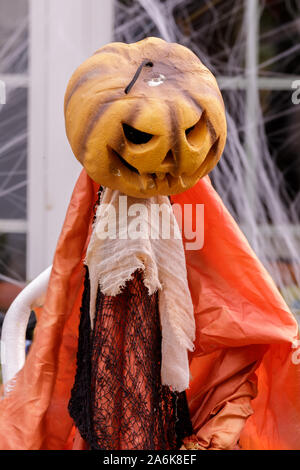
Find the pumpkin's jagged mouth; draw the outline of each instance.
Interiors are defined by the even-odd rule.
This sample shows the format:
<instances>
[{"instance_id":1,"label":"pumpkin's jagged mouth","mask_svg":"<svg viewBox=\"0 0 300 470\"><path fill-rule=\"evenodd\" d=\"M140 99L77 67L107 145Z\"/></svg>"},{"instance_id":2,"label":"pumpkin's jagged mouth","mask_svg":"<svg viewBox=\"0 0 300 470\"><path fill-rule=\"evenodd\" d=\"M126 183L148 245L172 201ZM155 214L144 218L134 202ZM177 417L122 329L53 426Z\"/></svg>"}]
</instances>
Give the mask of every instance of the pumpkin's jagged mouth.
<instances>
[{"instance_id":1,"label":"pumpkin's jagged mouth","mask_svg":"<svg viewBox=\"0 0 300 470\"><path fill-rule=\"evenodd\" d=\"M133 166L129 163L118 153L114 150L112 148L112 150L122 163L122 164L130 170L138 174L139 174L139 171Z\"/></svg>"},{"instance_id":2,"label":"pumpkin's jagged mouth","mask_svg":"<svg viewBox=\"0 0 300 470\"><path fill-rule=\"evenodd\" d=\"M209 156L214 156L217 152L220 138L218 137L199 166L192 175L183 174L178 176L166 171L162 172L142 174L138 171L138 169L129 163L116 151L109 146L108 149L111 153L119 161L120 167L116 170L119 171L125 168L133 174L135 174L142 190L152 190L156 189L165 191L168 187L169 191L176 186L180 185L184 190L191 185L190 182L195 178L199 178L205 166L210 159Z\"/></svg>"},{"instance_id":3,"label":"pumpkin's jagged mouth","mask_svg":"<svg viewBox=\"0 0 300 470\"><path fill-rule=\"evenodd\" d=\"M165 181L170 188L176 183L178 185L178 179L182 180L181 176L173 176L171 173L167 172L150 173L144 174L140 174L137 168L132 165L125 160L119 153L112 148L108 147L111 152L117 157L121 164L129 170L136 174L146 185L150 189L158 188L159 182L164 183ZM184 185L183 180L181 185Z\"/></svg>"}]
</instances>

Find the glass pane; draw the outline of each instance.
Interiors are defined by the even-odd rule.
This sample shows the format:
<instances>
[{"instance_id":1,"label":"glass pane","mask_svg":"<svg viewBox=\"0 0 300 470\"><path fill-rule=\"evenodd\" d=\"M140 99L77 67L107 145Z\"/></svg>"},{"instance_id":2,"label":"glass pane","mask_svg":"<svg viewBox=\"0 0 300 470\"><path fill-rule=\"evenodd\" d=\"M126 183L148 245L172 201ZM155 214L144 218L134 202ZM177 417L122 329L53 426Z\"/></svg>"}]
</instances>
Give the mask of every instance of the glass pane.
<instances>
[{"instance_id":1,"label":"glass pane","mask_svg":"<svg viewBox=\"0 0 300 470\"><path fill-rule=\"evenodd\" d=\"M216 74L236 75L242 72L244 67L245 45L245 35L243 31L243 2L231 0L214 1L200 0L168 0L157 2L159 8L154 8L154 3L149 2L149 8L145 9L136 1L126 0L115 1L115 40L128 43L137 41L149 36L166 37L170 41L177 42L187 46L194 51L209 68Z\"/></svg>"},{"instance_id":2,"label":"glass pane","mask_svg":"<svg viewBox=\"0 0 300 470\"><path fill-rule=\"evenodd\" d=\"M4 277L16 280L21 282L26 279L26 234L10 234L0 233L0 283L6 280Z\"/></svg>"},{"instance_id":3,"label":"glass pane","mask_svg":"<svg viewBox=\"0 0 300 470\"><path fill-rule=\"evenodd\" d=\"M27 158L27 89L7 89L6 103L0 107L0 219L26 219L26 213Z\"/></svg>"},{"instance_id":4,"label":"glass pane","mask_svg":"<svg viewBox=\"0 0 300 470\"><path fill-rule=\"evenodd\" d=\"M212 1L201 0L203 1L194 1L179 2L173 11L174 19L178 28L177 41L185 45L188 45L215 74L226 75L235 75L243 72L245 51L245 36L242 30L244 7L243 2L237 2L232 0Z\"/></svg>"},{"instance_id":5,"label":"glass pane","mask_svg":"<svg viewBox=\"0 0 300 470\"><path fill-rule=\"evenodd\" d=\"M281 194L287 205L293 208L296 213L300 214L300 198L299 192L300 170L300 156L299 152L300 146L300 105L296 105L292 103L292 91L267 91L265 90L261 92L261 100L268 145L271 156L279 170L282 176L281 187Z\"/></svg>"},{"instance_id":6,"label":"glass pane","mask_svg":"<svg viewBox=\"0 0 300 470\"><path fill-rule=\"evenodd\" d=\"M27 151L27 102L28 92L26 88L13 88L8 78L5 84L6 92L6 98L4 104L0 105L0 219L26 219ZM1 79L5 81L5 75L27 74L28 64L28 14L29 4L28 0L0 0L0 74L5 74ZM0 226L0 282L2 298L11 293L13 285L7 284L7 278L17 281L24 281L26 276L26 234L1 233L6 229Z\"/></svg>"},{"instance_id":7,"label":"glass pane","mask_svg":"<svg viewBox=\"0 0 300 470\"><path fill-rule=\"evenodd\" d=\"M28 10L29 9L28 0L0 0L0 73L24 73L28 67Z\"/></svg>"},{"instance_id":8,"label":"glass pane","mask_svg":"<svg viewBox=\"0 0 300 470\"><path fill-rule=\"evenodd\" d=\"M260 24L260 40L259 59L260 65L259 70L261 75L274 75L279 76L283 74L300 75L300 2L297 0L270 0L267 2L261 2L263 5Z\"/></svg>"},{"instance_id":9,"label":"glass pane","mask_svg":"<svg viewBox=\"0 0 300 470\"><path fill-rule=\"evenodd\" d=\"M115 11L114 40L128 43L135 42L143 39L148 36L154 36L159 37L159 31L147 13L137 1L133 0L120 0L115 2Z\"/></svg>"},{"instance_id":10,"label":"glass pane","mask_svg":"<svg viewBox=\"0 0 300 470\"><path fill-rule=\"evenodd\" d=\"M218 164L210 174L213 185L222 196L223 200L233 216L238 223L243 223L248 214L245 208L248 204L248 199L245 190L245 177L247 170L247 158L245 150L245 120L246 90L223 90L222 95L227 113L228 129L226 145L222 156Z\"/></svg>"}]
</instances>

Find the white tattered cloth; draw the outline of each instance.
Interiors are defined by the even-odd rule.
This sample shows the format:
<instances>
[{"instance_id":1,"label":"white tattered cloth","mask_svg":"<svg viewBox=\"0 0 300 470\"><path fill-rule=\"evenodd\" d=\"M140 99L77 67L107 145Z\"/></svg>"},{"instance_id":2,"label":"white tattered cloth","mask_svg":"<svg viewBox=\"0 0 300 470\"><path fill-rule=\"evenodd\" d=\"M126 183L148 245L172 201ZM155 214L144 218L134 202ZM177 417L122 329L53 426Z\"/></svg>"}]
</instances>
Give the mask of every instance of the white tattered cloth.
<instances>
[{"instance_id":1,"label":"white tattered cloth","mask_svg":"<svg viewBox=\"0 0 300 470\"><path fill-rule=\"evenodd\" d=\"M87 251L85 263L88 267L90 280L90 315L92 328L94 323L98 285L104 295L115 296L121 292L136 270L143 270L143 281L150 295L158 291L160 321L162 334L162 347L161 380L163 385L168 385L174 391L181 392L188 388L190 377L189 370L188 351L193 351L195 336L195 324L193 306L187 279L185 256L181 234L168 197L160 196L144 199L126 196L118 191L105 188L101 196L101 201L97 210L93 230Z\"/></svg>"}]
</instances>

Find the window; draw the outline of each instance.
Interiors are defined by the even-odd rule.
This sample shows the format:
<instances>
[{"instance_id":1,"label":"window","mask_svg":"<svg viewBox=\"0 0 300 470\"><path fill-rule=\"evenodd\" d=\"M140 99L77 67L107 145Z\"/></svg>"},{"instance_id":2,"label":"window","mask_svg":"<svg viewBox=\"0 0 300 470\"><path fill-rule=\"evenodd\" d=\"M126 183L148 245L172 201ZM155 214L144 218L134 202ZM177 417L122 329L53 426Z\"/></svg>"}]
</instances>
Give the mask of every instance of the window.
<instances>
[{"instance_id":1,"label":"window","mask_svg":"<svg viewBox=\"0 0 300 470\"><path fill-rule=\"evenodd\" d=\"M0 0L0 84L5 84L6 102L0 106L0 283L9 280L18 283L32 279L51 264L57 241L75 182L81 167L72 154L65 133L63 109L64 94L68 81L76 67L102 45L111 41L113 3L109 0L31 0ZM3 86L0 91L2 97Z\"/></svg>"},{"instance_id":2,"label":"window","mask_svg":"<svg viewBox=\"0 0 300 470\"><path fill-rule=\"evenodd\" d=\"M228 136L225 152L218 165L211 174L213 183L228 208L244 232L259 257L271 273L295 313L300 315L300 256L300 148L299 144L300 126L300 103L297 107L292 101L292 83L300 77L299 51L300 47L300 3L296 0L174 0L149 1L117 0L115 15L115 40L133 42L152 35L161 37L169 41L178 42L192 49L216 76L222 92L227 110Z\"/></svg>"},{"instance_id":3,"label":"window","mask_svg":"<svg viewBox=\"0 0 300 470\"><path fill-rule=\"evenodd\" d=\"M269 270L294 311L300 313L300 198L299 106L292 103L292 84L300 78L300 6L297 0L146 0L46 0L0 0L0 83L6 83L7 102L0 107L0 280L11 278L19 282L34 277L51 263L57 239L80 166L73 156L66 139L62 109L64 91L71 73L85 58L113 38L118 41L133 42L152 35L189 46L216 75L223 94L227 111L228 139L223 157L211 176L214 185L259 257Z\"/></svg>"},{"instance_id":4,"label":"window","mask_svg":"<svg viewBox=\"0 0 300 470\"><path fill-rule=\"evenodd\" d=\"M27 207L26 200L27 178L27 144L28 122L27 118L28 80L28 2L23 0L0 0L0 81L5 84L5 104L0 105L0 245L0 280L11 278L18 282L24 281L26 277L26 255Z\"/></svg>"}]
</instances>

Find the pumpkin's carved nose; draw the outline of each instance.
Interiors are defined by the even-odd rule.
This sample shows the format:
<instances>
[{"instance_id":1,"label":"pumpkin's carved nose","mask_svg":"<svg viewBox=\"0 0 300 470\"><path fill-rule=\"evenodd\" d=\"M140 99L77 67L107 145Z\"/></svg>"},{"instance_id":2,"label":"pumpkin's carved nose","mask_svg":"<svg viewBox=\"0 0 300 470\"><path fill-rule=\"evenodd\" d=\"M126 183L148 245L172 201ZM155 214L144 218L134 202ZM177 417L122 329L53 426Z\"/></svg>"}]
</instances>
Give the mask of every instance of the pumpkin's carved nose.
<instances>
[{"instance_id":1,"label":"pumpkin's carved nose","mask_svg":"<svg viewBox=\"0 0 300 470\"><path fill-rule=\"evenodd\" d=\"M166 173L171 173L171 174L176 172L178 166L176 162L176 159L172 150L170 149L167 154L160 166L158 170L158 171Z\"/></svg>"}]
</instances>

